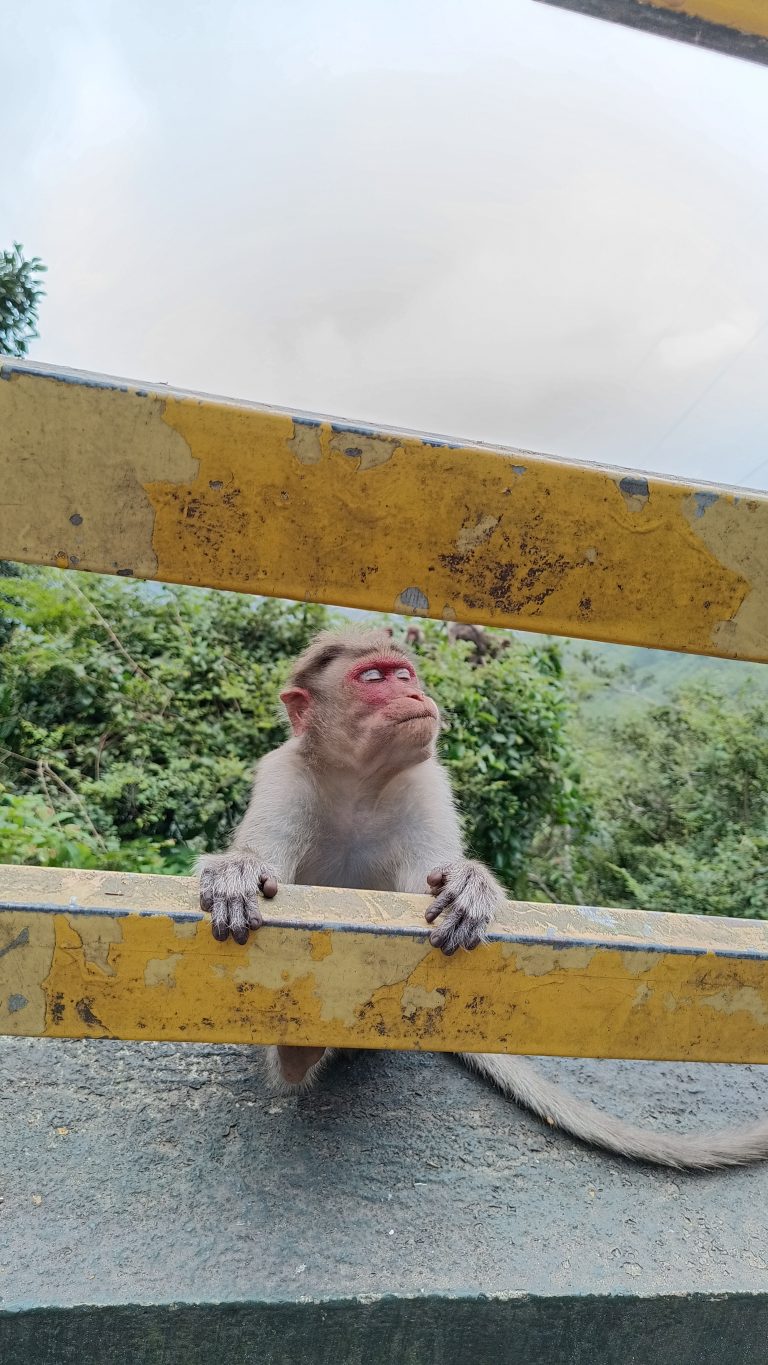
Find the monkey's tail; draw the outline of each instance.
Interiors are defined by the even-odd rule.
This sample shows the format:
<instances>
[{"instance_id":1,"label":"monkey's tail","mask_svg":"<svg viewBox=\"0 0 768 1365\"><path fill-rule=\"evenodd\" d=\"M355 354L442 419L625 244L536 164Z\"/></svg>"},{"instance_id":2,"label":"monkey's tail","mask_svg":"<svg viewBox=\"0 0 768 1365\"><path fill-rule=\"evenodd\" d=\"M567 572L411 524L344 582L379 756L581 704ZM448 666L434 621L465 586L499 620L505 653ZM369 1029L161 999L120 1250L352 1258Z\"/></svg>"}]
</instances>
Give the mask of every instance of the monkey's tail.
<instances>
[{"instance_id":1,"label":"monkey's tail","mask_svg":"<svg viewBox=\"0 0 768 1365\"><path fill-rule=\"evenodd\" d=\"M698 1134L658 1133L635 1126L601 1111L590 1101L582 1101L540 1075L533 1066L517 1057L503 1055L461 1053L460 1057L465 1064L491 1081L500 1091L544 1120L579 1139L623 1156L679 1169L706 1170L751 1163L768 1157L768 1120L745 1127Z\"/></svg>"}]
</instances>

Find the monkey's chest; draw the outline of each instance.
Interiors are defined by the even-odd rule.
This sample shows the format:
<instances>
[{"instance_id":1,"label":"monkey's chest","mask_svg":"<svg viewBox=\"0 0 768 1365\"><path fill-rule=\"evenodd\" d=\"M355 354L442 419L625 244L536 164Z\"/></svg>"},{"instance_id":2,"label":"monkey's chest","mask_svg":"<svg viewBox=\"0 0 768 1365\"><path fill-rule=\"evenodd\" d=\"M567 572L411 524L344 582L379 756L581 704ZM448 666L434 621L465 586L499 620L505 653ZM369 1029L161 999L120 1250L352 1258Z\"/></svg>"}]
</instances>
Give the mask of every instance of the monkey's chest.
<instances>
[{"instance_id":1,"label":"monkey's chest","mask_svg":"<svg viewBox=\"0 0 768 1365\"><path fill-rule=\"evenodd\" d=\"M298 884L343 887L352 889L387 890L393 888L393 871L396 860L395 839L387 826L376 828L372 822L359 818L357 824L328 820L318 827L312 845L299 865L296 879Z\"/></svg>"}]
</instances>

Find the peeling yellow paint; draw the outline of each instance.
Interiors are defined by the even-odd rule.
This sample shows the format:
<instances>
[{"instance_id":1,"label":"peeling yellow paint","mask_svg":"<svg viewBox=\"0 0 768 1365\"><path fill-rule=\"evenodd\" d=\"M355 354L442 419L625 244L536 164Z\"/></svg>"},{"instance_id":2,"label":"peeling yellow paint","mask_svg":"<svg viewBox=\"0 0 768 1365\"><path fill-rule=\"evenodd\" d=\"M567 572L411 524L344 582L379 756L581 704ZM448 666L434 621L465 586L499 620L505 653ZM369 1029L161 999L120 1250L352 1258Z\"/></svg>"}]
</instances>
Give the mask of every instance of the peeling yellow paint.
<instances>
[{"instance_id":1,"label":"peeling yellow paint","mask_svg":"<svg viewBox=\"0 0 768 1365\"><path fill-rule=\"evenodd\" d=\"M638 513L643 511L649 502L649 489L647 477L640 475L626 475L616 480L618 489L624 501L627 510L631 513Z\"/></svg>"},{"instance_id":2,"label":"peeling yellow paint","mask_svg":"<svg viewBox=\"0 0 768 1365\"><path fill-rule=\"evenodd\" d=\"M634 978L651 971L658 963L658 954L651 952L634 951L622 953L622 966L628 977Z\"/></svg>"},{"instance_id":3,"label":"peeling yellow paint","mask_svg":"<svg viewBox=\"0 0 768 1365\"><path fill-rule=\"evenodd\" d=\"M729 1015L741 1013L747 1013L763 1026L768 1022L768 1013L765 1000L758 991L751 987L736 985L732 989L705 995L702 1002L704 1007Z\"/></svg>"},{"instance_id":4,"label":"peeling yellow paint","mask_svg":"<svg viewBox=\"0 0 768 1365\"><path fill-rule=\"evenodd\" d=\"M461 527L456 542L456 549L463 555L489 539L501 520L501 516L488 514L480 518L474 525Z\"/></svg>"},{"instance_id":5,"label":"peeling yellow paint","mask_svg":"<svg viewBox=\"0 0 768 1365\"><path fill-rule=\"evenodd\" d=\"M521 946L512 944L504 944L502 949L503 956L514 959L517 968L529 977L536 977L559 971L581 971L588 968L595 951L592 947L584 948L569 948L561 953L547 945L536 947Z\"/></svg>"},{"instance_id":6,"label":"peeling yellow paint","mask_svg":"<svg viewBox=\"0 0 768 1365\"><path fill-rule=\"evenodd\" d=\"M85 962L108 975L114 975L114 969L109 960L109 952L112 945L120 942L122 935L120 919L106 916L102 918L92 918L80 917L70 920L70 928L79 937Z\"/></svg>"},{"instance_id":7,"label":"peeling yellow paint","mask_svg":"<svg viewBox=\"0 0 768 1365\"><path fill-rule=\"evenodd\" d=\"M408 614L425 615L429 613L430 606L428 598L421 588L414 586L409 586L399 593L393 604L393 609L397 612Z\"/></svg>"},{"instance_id":8,"label":"peeling yellow paint","mask_svg":"<svg viewBox=\"0 0 768 1365\"><path fill-rule=\"evenodd\" d=\"M93 387L93 379L68 375L65 382L12 359L3 359L0 389L0 467L7 492L0 520L0 555L25 561L59 562L100 571L130 570L150 577L383 611L400 610L437 617L768 662L768 501L765 496L699 488L682 482L526 454L524 479L515 475L510 450L448 445L410 434L362 431L279 411L127 386ZM50 501L41 506L38 478L45 467L58 471Z\"/></svg>"},{"instance_id":9,"label":"peeling yellow paint","mask_svg":"<svg viewBox=\"0 0 768 1365\"><path fill-rule=\"evenodd\" d=\"M47 998L44 983L52 964L54 952L54 928L52 916L23 910L11 910L0 913L0 1034L38 1035L45 1032ZM21 1009L15 1010L12 1003L14 996L23 996L27 1004Z\"/></svg>"},{"instance_id":10,"label":"peeling yellow paint","mask_svg":"<svg viewBox=\"0 0 768 1365\"><path fill-rule=\"evenodd\" d=\"M389 462L400 445L398 438L344 430L333 434L329 442L329 449L342 454L347 458L355 461L357 469L364 472Z\"/></svg>"},{"instance_id":11,"label":"peeling yellow paint","mask_svg":"<svg viewBox=\"0 0 768 1365\"><path fill-rule=\"evenodd\" d=\"M728 654L733 641L739 641L742 649L748 654L761 651L768 636L768 503L756 496L733 497L724 495L708 500L693 495L684 500L683 509L687 520L708 550L724 565L736 573L750 586L743 596L730 619L713 624L712 640L718 651Z\"/></svg>"},{"instance_id":12,"label":"peeling yellow paint","mask_svg":"<svg viewBox=\"0 0 768 1365\"><path fill-rule=\"evenodd\" d=\"M421 986L406 986L403 991L401 997L401 1006L403 1014L406 1019L413 1019L418 1010L441 1010L445 1003L445 994L437 989L428 992Z\"/></svg>"},{"instance_id":13,"label":"peeling yellow paint","mask_svg":"<svg viewBox=\"0 0 768 1365\"><path fill-rule=\"evenodd\" d=\"M174 953L162 958L152 958L148 960L144 969L144 984L150 988L160 986L170 988L175 986L175 973L177 965L182 959L183 955L179 953Z\"/></svg>"},{"instance_id":14,"label":"peeling yellow paint","mask_svg":"<svg viewBox=\"0 0 768 1365\"><path fill-rule=\"evenodd\" d=\"M153 544L154 512L146 485L155 479L178 489L195 478L198 466L182 434L163 422L163 398L42 380L17 372L2 388L0 403L0 465L3 481L3 497L0 506L0 545L20 544L27 562L86 568L97 558L103 572L155 577L159 568ZM115 501L105 541L105 503Z\"/></svg>"},{"instance_id":15,"label":"peeling yellow paint","mask_svg":"<svg viewBox=\"0 0 768 1365\"><path fill-rule=\"evenodd\" d=\"M107 908L71 911L69 891L77 884L82 901L97 902L103 874L0 867L0 1031L48 1036L137 1038L481 1051L768 1062L768 925L615 910L592 918L589 943L584 943L584 908L508 903L489 942L474 952L447 958L429 946L423 915L430 898L340 891L332 888L279 888L280 925L266 923L245 947L213 941L207 917L184 919L181 939L173 916L188 905L192 879L126 876L121 882L119 918ZM24 890L48 911L8 908Z\"/></svg>"},{"instance_id":16,"label":"peeling yellow paint","mask_svg":"<svg viewBox=\"0 0 768 1365\"><path fill-rule=\"evenodd\" d=\"M177 920L174 921L174 933L175 937L185 939L194 938L196 932L197 922L194 918L186 922Z\"/></svg>"},{"instance_id":17,"label":"peeling yellow paint","mask_svg":"<svg viewBox=\"0 0 768 1365\"><path fill-rule=\"evenodd\" d=\"M319 425L295 422L293 429L293 434L286 442L287 449L292 453L301 464L310 465L318 463L322 458L322 445Z\"/></svg>"}]
</instances>

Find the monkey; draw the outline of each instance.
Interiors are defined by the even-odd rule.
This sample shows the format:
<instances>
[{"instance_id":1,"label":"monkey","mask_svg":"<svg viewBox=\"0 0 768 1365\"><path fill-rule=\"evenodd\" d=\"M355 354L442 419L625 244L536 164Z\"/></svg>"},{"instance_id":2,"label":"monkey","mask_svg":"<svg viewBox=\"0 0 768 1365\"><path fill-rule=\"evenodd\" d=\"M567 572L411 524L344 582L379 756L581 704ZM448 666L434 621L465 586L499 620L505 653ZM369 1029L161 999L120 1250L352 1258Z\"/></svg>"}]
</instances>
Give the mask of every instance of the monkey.
<instances>
[{"instance_id":1,"label":"monkey","mask_svg":"<svg viewBox=\"0 0 768 1365\"><path fill-rule=\"evenodd\" d=\"M470 663L474 666L480 666L489 660L497 657L502 652L510 647L511 641L507 638L497 639L490 635L483 627L457 622L448 622L448 635L451 642L461 641L470 643L473 647L468 656Z\"/></svg>"},{"instance_id":2,"label":"monkey","mask_svg":"<svg viewBox=\"0 0 768 1365\"><path fill-rule=\"evenodd\" d=\"M293 735L258 763L249 805L227 852L203 855L198 862L201 908L211 916L213 938L244 944L263 922L263 905L277 894L280 883L432 894L425 916L431 945L448 955L480 946L505 892L483 863L466 857L459 816L447 773L435 750L441 720L437 705L423 690L410 654L385 630L322 631L295 662L281 697ZM460 1060L494 1084L507 1097L580 1140L631 1159L684 1169L711 1169L759 1160L768 1156L768 1120L747 1128L697 1135L657 1133L620 1121L540 1076L533 1064L507 1055L459 1053ZM335 1049L275 1045L265 1050L273 1083L288 1091L311 1087L335 1053Z\"/></svg>"}]
</instances>

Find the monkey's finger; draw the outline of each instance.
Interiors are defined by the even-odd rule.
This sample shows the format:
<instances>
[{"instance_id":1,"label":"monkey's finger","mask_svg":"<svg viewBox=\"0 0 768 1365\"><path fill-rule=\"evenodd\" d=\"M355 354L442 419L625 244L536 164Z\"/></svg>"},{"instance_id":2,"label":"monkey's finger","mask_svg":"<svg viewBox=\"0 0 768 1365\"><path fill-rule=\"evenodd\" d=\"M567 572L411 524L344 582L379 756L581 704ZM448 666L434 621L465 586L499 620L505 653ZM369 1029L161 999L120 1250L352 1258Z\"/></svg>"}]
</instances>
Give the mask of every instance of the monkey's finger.
<instances>
[{"instance_id":1,"label":"monkey's finger","mask_svg":"<svg viewBox=\"0 0 768 1365\"><path fill-rule=\"evenodd\" d=\"M213 896L211 910L212 936L219 941L225 941L229 933L228 910L228 903L225 898Z\"/></svg>"},{"instance_id":2,"label":"monkey's finger","mask_svg":"<svg viewBox=\"0 0 768 1365\"><path fill-rule=\"evenodd\" d=\"M449 928L442 925L430 934L430 944L434 947L439 949L447 956L453 955L461 944L454 940Z\"/></svg>"},{"instance_id":3,"label":"monkey's finger","mask_svg":"<svg viewBox=\"0 0 768 1365\"><path fill-rule=\"evenodd\" d=\"M430 943L441 950L446 955L451 955L461 948L471 950L478 946L483 937L484 925L473 916L469 916L459 908L454 907L437 928L430 934Z\"/></svg>"},{"instance_id":4,"label":"monkey's finger","mask_svg":"<svg viewBox=\"0 0 768 1365\"><path fill-rule=\"evenodd\" d=\"M425 918L428 923L432 923L442 912L452 907L455 900L455 894L449 890L443 890L436 898L432 905L425 911Z\"/></svg>"},{"instance_id":5,"label":"monkey's finger","mask_svg":"<svg viewBox=\"0 0 768 1365\"><path fill-rule=\"evenodd\" d=\"M207 913L211 913L213 906L213 898L212 880L209 873L203 872L200 879L200 904L203 911Z\"/></svg>"},{"instance_id":6,"label":"monkey's finger","mask_svg":"<svg viewBox=\"0 0 768 1365\"><path fill-rule=\"evenodd\" d=\"M247 942L249 929L244 898L238 896L229 898L228 905L228 922L231 935L238 944L242 945Z\"/></svg>"},{"instance_id":7,"label":"monkey's finger","mask_svg":"<svg viewBox=\"0 0 768 1365\"><path fill-rule=\"evenodd\" d=\"M277 882L272 876L267 876L260 882L260 889L263 896L268 899L272 898L277 894L278 886Z\"/></svg>"},{"instance_id":8,"label":"monkey's finger","mask_svg":"<svg viewBox=\"0 0 768 1365\"><path fill-rule=\"evenodd\" d=\"M246 921L249 929L254 930L258 929L263 923L263 917L261 913L259 899L257 895L253 894L247 894L244 898L244 904Z\"/></svg>"}]
</instances>

